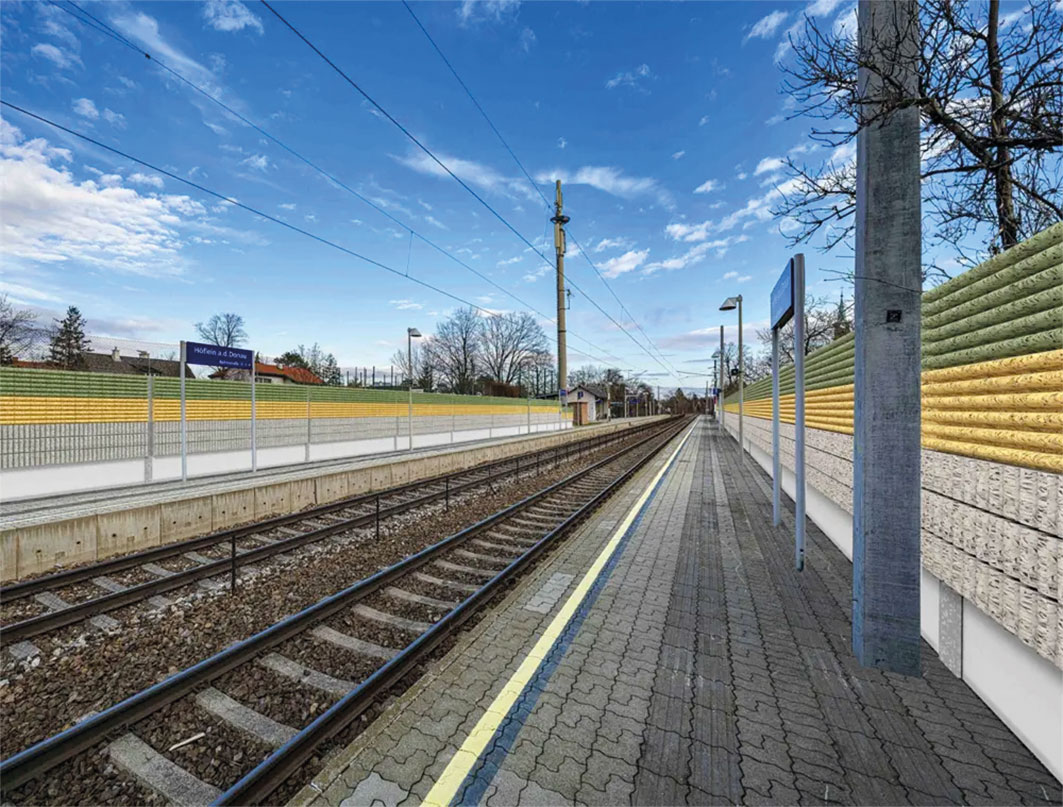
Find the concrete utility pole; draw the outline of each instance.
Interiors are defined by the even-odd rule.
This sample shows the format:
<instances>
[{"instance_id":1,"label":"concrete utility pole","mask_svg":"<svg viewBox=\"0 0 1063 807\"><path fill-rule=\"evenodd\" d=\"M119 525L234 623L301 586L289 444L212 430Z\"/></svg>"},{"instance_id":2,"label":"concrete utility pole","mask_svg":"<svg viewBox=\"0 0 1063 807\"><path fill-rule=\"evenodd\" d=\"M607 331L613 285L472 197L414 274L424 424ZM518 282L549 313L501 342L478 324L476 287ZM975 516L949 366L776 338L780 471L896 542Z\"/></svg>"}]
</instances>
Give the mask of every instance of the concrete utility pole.
<instances>
[{"instance_id":1,"label":"concrete utility pole","mask_svg":"<svg viewBox=\"0 0 1063 807\"><path fill-rule=\"evenodd\" d=\"M887 118L861 127L857 144L856 236L854 324L855 328L854 519L853 552L853 650L861 664L910 675L920 675L920 528L921 524L920 385L921 214L920 203L920 114L916 106L898 105ZM910 98L917 93L921 45L917 0L858 0L860 67L857 75L860 96L879 98L888 86L901 87ZM869 116L879 111L873 103L863 106Z\"/></svg>"},{"instance_id":2,"label":"concrete utility pole","mask_svg":"<svg viewBox=\"0 0 1063 807\"><path fill-rule=\"evenodd\" d=\"M564 257L566 249L566 236L564 227L571 219L562 213L563 203L561 181L557 179L555 204L556 214L550 219L554 224L554 238L556 254L557 327L559 396L563 404L567 395L567 350L564 267Z\"/></svg>"}]
</instances>

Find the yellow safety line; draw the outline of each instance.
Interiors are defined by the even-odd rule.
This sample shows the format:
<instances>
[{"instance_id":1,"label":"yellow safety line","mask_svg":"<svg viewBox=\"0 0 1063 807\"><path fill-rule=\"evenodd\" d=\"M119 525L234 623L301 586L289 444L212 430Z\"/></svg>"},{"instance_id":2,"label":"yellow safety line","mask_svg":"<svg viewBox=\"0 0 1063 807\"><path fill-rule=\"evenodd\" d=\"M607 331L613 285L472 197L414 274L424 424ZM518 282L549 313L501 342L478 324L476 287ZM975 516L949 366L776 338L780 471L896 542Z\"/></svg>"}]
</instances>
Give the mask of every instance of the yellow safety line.
<instances>
[{"instance_id":1,"label":"yellow safety line","mask_svg":"<svg viewBox=\"0 0 1063 807\"><path fill-rule=\"evenodd\" d=\"M466 777L512 707L549 654L601 573L623 537L691 434L696 423L690 427L680 443L644 490L572 593L536 643L479 720L423 801L421 805L436 807L449 805Z\"/></svg>"}]
</instances>

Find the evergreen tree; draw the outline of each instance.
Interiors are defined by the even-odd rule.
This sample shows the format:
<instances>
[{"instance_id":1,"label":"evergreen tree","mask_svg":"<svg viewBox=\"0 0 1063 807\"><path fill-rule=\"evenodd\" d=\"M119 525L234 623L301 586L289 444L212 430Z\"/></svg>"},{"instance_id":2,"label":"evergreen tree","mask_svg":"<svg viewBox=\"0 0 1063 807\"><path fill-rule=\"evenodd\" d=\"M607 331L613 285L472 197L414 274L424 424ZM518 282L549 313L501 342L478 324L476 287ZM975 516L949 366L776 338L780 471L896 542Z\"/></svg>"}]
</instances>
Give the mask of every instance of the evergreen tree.
<instances>
[{"instance_id":1,"label":"evergreen tree","mask_svg":"<svg viewBox=\"0 0 1063 807\"><path fill-rule=\"evenodd\" d=\"M852 324L848 317L848 311L844 300L844 296L840 294L838 306L835 313L835 319L833 327L833 338L837 339L851 332L852 328Z\"/></svg>"},{"instance_id":2,"label":"evergreen tree","mask_svg":"<svg viewBox=\"0 0 1063 807\"><path fill-rule=\"evenodd\" d=\"M55 320L56 326L50 342L49 362L64 369L78 369L84 364L84 354L90 346L90 342L84 334L85 320L76 306L70 306L63 320Z\"/></svg>"}]
</instances>

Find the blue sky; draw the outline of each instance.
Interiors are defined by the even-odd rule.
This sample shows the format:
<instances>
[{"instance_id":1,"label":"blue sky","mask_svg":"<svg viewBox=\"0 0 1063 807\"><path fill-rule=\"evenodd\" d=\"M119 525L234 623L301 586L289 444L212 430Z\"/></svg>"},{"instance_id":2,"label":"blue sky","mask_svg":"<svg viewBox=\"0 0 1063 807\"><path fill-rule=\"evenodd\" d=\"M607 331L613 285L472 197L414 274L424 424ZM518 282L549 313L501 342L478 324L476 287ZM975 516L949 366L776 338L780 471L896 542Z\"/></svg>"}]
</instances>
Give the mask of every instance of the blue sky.
<instances>
[{"instance_id":1,"label":"blue sky","mask_svg":"<svg viewBox=\"0 0 1063 807\"><path fill-rule=\"evenodd\" d=\"M834 26L852 23L852 2L817 0L811 3L415 3L414 10L549 199L554 178L563 179L571 232L667 359L665 370L576 292L569 315L571 368L588 362L581 347L662 385L701 383L671 371L703 372L724 323L729 341L736 337L735 316L716 311L723 298L740 292L746 300L747 340L766 321L769 291L790 253L769 211L782 157L797 153L814 162L831 155L807 139L808 121L788 120L777 60L786 58L786 32L806 13ZM5 109L2 137L3 275L0 286L13 300L53 312L78 304L96 334L166 343L195 337L192 324L222 310L244 315L252 346L269 356L317 340L344 365L386 365L410 324L428 332L454 301ZM3 98L492 310L520 309L514 301L391 222L139 55L47 3L3 3ZM398 218L541 311L554 311L552 269L378 113L260 3L85 3L82 7ZM401 3L278 3L277 9L528 239L540 246L550 235L546 208ZM575 282L642 340L571 240L567 268ZM844 267L846 260L807 249L810 293L836 297L841 289L823 270Z\"/></svg>"}]
</instances>

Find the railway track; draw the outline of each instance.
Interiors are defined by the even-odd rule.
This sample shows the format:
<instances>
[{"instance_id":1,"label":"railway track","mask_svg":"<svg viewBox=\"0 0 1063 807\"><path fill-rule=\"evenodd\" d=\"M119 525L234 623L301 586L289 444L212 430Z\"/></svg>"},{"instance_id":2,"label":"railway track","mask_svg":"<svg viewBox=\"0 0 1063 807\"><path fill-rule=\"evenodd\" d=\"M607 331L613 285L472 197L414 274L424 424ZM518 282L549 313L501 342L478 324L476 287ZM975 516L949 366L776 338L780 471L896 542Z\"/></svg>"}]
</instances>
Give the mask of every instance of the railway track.
<instances>
[{"instance_id":1,"label":"railway track","mask_svg":"<svg viewBox=\"0 0 1063 807\"><path fill-rule=\"evenodd\" d=\"M672 439L688 422L671 421L652 427L635 442L496 513L312 605L0 763L0 786L6 799L18 803L264 803L302 766L321 753L321 748L430 657L434 650L545 550L570 531ZM309 724L298 727L286 719L285 702L311 698L324 706ZM257 696L265 680L285 682L289 697L265 707Z\"/></svg>"},{"instance_id":2,"label":"railway track","mask_svg":"<svg viewBox=\"0 0 1063 807\"><path fill-rule=\"evenodd\" d=\"M440 502L449 510L450 499L520 476L554 468L567 459L627 440L651 425L593 437L560 446L519 455L458 472L408 483L154 548L21 581L0 588L0 609L3 613L0 640L7 647L91 618L101 628L119 627L107 613L145 600L158 609L170 603L162 595L195 584L207 589L235 588L238 569L358 529L373 527L405 513Z\"/></svg>"}]
</instances>

